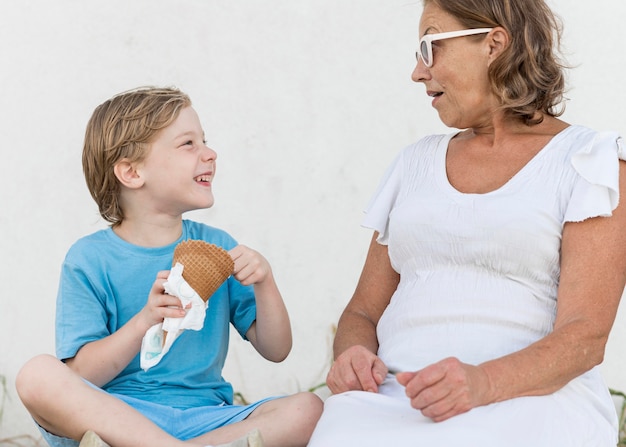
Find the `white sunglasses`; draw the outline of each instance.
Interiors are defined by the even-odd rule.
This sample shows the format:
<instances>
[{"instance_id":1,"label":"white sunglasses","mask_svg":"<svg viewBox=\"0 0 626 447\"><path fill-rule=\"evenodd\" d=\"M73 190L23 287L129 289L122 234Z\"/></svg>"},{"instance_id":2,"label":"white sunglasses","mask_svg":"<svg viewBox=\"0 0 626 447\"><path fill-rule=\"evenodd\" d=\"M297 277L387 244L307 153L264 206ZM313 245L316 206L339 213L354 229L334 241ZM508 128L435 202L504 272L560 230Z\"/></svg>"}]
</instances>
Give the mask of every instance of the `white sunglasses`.
<instances>
[{"instance_id":1,"label":"white sunglasses","mask_svg":"<svg viewBox=\"0 0 626 447\"><path fill-rule=\"evenodd\" d=\"M479 28L475 29L470 29L433 34L427 34L422 37L419 42L419 49L416 53L416 59L421 58L426 67L431 67L433 64L432 42L447 39L486 33L490 32L493 28Z\"/></svg>"}]
</instances>

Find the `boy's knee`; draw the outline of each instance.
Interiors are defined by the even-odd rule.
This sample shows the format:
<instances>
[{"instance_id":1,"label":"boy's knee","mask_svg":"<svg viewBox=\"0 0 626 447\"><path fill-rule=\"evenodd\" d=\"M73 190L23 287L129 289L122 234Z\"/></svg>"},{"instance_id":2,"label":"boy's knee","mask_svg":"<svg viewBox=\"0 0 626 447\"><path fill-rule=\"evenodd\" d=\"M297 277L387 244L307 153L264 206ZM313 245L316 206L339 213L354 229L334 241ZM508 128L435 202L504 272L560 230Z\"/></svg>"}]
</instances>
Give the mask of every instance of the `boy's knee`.
<instances>
[{"instance_id":1,"label":"boy's knee","mask_svg":"<svg viewBox=\"0 0 626 447\"><path fill-rule=\"evenodd\" d=\"M46 381L45 378L50 374L52 370L59 362L56 358L50 355L44 354L35 357L25 363L19 371L15 380L15 386L18 394L23 403L26 405L39 395L37 388L45 385Z\"/></svg>"},{"instance_id":2,"label":"boy's knee","mask_svg":"<svg viewBox=\"0 0 626 447\"><path fill-rule=\"evenodd\" d=\"M303 392L292 396L297 399L296 401L296 405L299 410L304 413L306 419L315 425L320 417L323 410L323 402L320 397L315 394L311 392Z\"/></svg>"},{"instance_id":3,"label":"boy's knee","mask_svg":"<svg viewBox=\"0 0 626 447\"><path fill-rule=\"evenodd\" d=\"M307 444L321 416L323 409L323 401L315 394L311 392L302 392L292 396L296 399L294 405L298 410L297 412L293 411L293 417L298 419L293 421L291 426L295 427L299 425L297 432L292 434L296 438L301 438L303 445Z\"/></svg>"},{"instance_id":4,"label":"boy's knee","mask_svg":"<svg viewBox=\"0 0 626 447\"><path fill-rule=\"evenodd\" d=\"M317 411L321 413L323 406L323 402L320 397L315 394L311 392L304 392L299 394L305 405L313 410Z\"/></svg>"}]
</instances>

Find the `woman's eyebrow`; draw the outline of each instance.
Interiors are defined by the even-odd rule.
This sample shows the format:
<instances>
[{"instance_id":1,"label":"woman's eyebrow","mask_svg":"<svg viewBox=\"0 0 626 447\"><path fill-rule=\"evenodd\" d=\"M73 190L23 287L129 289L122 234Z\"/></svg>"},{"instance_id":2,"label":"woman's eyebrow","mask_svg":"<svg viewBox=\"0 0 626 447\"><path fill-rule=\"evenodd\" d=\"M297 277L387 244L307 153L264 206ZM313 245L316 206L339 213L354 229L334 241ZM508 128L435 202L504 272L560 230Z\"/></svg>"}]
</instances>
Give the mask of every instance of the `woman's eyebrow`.
<instances>
[{"instance_id":1,"label":"woman's eyebrow","mask_svg":"<svg viewBox=\"0 0 626 447\"><path fill-rule=\"evenodd\" d=\"M424 33L420 38L428 34L431 34L431 32L433 29L432 25L431 27L430 25L424 32Z\"/></svg>"}]
</instances>

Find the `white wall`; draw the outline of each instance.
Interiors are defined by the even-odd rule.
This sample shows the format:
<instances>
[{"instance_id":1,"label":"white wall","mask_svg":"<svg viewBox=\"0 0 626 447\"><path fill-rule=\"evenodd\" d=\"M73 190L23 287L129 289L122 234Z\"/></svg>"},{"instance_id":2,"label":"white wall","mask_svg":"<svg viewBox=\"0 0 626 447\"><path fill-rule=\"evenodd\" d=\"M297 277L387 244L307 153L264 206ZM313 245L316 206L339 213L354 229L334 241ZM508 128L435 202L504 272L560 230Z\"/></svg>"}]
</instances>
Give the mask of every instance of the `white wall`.
<instances>
[{"instance_id":1,"label":"white wall","mask_svg":"<svg viewBox=\"0 0 626 447\"><path fill-rule=\"evenodd\" d=\"M201 117L209 143L219 154L219 170L215 185L216 205L210 210L192 213L190 217L225 228L240 241L263 252L272 263L292 317L295 340L292 356L279 366L263 361L240 342L234 342L225 374L249 399L306 388L323 381L328 364L332 328L356 284L370 234L359 226L361 212L388 162L405 145L428 133L444 131L422 88L410 82L420 9L419 0L144 0L126 1L32 0L13 2L6 0L0 3L0 134L3 146L0 167L0 236L2 303L0 318L0 374L6 377L9 391L0 438L35 431L14 390L15 374L27 359L41 352L54 353L53 327L56 290L60 264L71 242L104 226L83 182L80 159L84 127L94 107L115 93L143 84L176 85L190 94ZM626 135L623 107L626 91L621 75L625 69L623 27L626 4L618 0L599 0L593 3L553 0L554 9L564 18L566 49L573 64L571 100L564 119L599 129L615 129ZM610 386L626 389L626 359L621 357L626 341L626 314L619 315L603 369Z\"/></svg>"}]
</instances>

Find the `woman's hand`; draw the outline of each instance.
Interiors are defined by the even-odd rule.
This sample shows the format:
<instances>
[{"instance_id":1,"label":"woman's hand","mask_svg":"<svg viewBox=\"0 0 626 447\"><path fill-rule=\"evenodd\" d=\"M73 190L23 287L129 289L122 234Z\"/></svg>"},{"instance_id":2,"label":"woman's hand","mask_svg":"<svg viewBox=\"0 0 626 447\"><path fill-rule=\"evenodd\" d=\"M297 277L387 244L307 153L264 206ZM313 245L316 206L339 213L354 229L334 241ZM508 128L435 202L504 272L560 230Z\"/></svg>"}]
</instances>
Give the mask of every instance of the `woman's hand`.
<instances>
[{"instance_id":1,"label":"woman's hand","mask_svg":"<svg viewBox=\"0 0 626 447\"><path fill-rule=\"evenodd\" d=\"M384 380L388 372L387 368L380 358L363 346L355 345L347 349L341 354L337 358L331 367L327 377L327 385L334 394L352 390L358 390L374 392L378 392L378 387Z\"/></svg>"},{"instance_id":2,"label":"woman's hand","mask_svg":"<svg viewBox=\"0 0 626 447\"><path fill-rule=\"evenodd\" d=\"M477 406L483 405L489 401L486 397L489 391L489 381L487 375L480 366L467 365L454 358L447 358L416 372L403 372L395 374L398 382L406 388L406 394L410 399L412 407L421 411L423 415L437 422L443 421L457 415L468 411Z\"/></svg>"},{"instance_id":3,"label":"woman's hand","mask_svg":"<svg viewBox=\"0 0 626 447\"><path fill-rule=\"evenodd\" d=\"M376 392L387 375L388 370L385 364L375 354L378 350L378 342L376 332L377 324L399 283L399 274L393 270L388 255L387 246L377 243L378 233L374 231L367 256L356 290L341 316L338 324L334 342L335 361L332 366L327 377L327 384L332 393L338 393L353 390Z\"/></svg>"}]
</instances>

